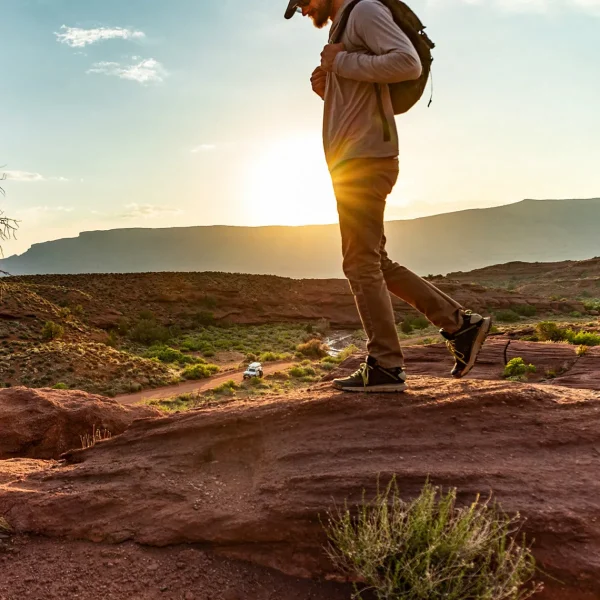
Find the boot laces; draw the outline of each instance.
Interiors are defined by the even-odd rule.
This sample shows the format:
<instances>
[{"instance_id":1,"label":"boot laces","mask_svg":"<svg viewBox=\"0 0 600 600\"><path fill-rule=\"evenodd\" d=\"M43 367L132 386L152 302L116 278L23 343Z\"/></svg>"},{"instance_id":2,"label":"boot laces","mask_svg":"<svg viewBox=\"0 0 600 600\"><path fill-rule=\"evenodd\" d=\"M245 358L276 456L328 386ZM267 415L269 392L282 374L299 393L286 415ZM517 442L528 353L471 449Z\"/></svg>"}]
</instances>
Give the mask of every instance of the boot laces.
<instances>
[{"instance_id":1,"label":"boot laces","mask_svg":"<svg viewBox=\"0 0 600 600\"><path fill-rule=\"evenodd\" d=\"M352 378L356 377L356 378L360 377L362 380L365 387L368 385L369 377L369 371L373 368L365 362L366 363L361 363L360 367L352 374Z\"/></svg>"}]
</instances>

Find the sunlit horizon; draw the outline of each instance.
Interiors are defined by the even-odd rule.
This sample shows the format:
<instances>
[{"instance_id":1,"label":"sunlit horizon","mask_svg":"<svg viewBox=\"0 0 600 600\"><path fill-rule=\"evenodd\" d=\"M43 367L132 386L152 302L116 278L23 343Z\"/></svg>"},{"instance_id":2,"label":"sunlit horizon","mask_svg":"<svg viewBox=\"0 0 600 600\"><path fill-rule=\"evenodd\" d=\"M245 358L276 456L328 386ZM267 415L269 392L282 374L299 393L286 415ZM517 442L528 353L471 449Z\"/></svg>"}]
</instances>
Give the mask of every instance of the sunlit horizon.
<instances>
[{"instance_id":1,"label":"sunlit horizon","mask_svg":"<svg viewBox=\"0 0 600 600\"><path fill-rule=\"evenodd\" d=\"M321 146L322 101L310 90L309 78L328 35L303 19L283 20L286 0L257 0L247 12L229 0L216 4L177 0L167 6L157 0L91 0L83 4L65 0L6 0L2 43L12 59L4 66L0 111L6 116L0 141L0 165L8 174L0 209L22 222L17 239L3 244L5 256L23 253L34 243L78 235L80 231L222 225L244 226L336 224L336 206ZM600 197L600 114L592 100L600 95L600 80L594 76L600 54L599 14L594 2L490 2L414 0L413 5L435 42L433 103L429 109L425 100L398 121L400 144L400 179L388 201L386 220L410 219L462 210L513 204L527 198L552 199ZM557 72L571 82L556 93Z\"/></svg>"}]
</instances>

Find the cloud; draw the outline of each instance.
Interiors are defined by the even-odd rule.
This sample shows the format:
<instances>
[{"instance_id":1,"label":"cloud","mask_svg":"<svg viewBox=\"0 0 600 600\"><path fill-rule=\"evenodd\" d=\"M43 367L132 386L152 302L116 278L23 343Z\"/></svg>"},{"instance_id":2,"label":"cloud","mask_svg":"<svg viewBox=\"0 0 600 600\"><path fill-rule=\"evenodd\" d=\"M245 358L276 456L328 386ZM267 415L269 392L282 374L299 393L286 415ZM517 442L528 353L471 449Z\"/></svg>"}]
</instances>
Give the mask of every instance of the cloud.
<instances>
[{"instance_id":1,"label":"cloud","mask_svg":"<svg viewBox=\"0 0 600 600\"><path fill-rule=\"evenodd\" d=\"M24 171L6 171L5 173L7 181L8 180L19 182L40 182L49 181L66 182L71 181L67 178L63 177L45 177L39 173L28 172Z\"/></svg>"},{"instance_id":2,"label":"cloud","mask_svg":"<svg viewBox=\"0 0 600 600\"><path fill-rule=\"evenodd\" d=\"M204 152L210 151L216 149L216 145L210 144L202 144L192 149L191 148L191 153L195 153Z\"/></svg>"},{"instance_id":3,"label":"cloud","mask_svg":"<svg viewBox=\"0 0 600 600\"><path fill-rule=\"evenodd\" d=\"M119 27L115 28L108 28L104 27L91 29L73 28L63 25L61 28L62 33L55 32L58 41L73 48L81 48L98 42L112 39L135 40L142 39L146 37L144 32Z\"/></svg>"},{"instance_id":4,"label":"cloud","mask_svg":"<svg viewBox=\"0 0 600 600\"><path fill-rule=\"evenodd\" d=\"M116 215L120 218L150 218L168 214L181 214L182 210L171 207L146 204L142 205L136 203L132 203L125 206L126 212Z\"/></svg>"},{"instance_id":5,"label":"cloud","mask_svg":"<svg viewBox=\"0 0 600 600\"><path fill-rule=\"evenodd\" d=\"M132 57L133 60L139 60L140 62L128 66L115 62L99 62L94 64L86 73L96 73L119 77L119 78L138 82L142 84L155 83L161 83L168 74L161 63L152 58L148 59L140 59L140 57Z\"/></svg>"}]
</instances>

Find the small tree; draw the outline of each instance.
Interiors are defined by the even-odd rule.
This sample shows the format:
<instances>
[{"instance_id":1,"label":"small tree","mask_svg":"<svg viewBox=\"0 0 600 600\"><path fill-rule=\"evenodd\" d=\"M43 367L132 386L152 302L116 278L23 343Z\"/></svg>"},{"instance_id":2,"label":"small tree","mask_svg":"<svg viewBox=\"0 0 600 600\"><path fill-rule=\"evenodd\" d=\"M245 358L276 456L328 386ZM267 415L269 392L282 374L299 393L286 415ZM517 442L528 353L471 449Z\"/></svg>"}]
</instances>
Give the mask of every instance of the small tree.
<instances>
[{"instance_id":1,"label":"small tree","mask_svg":"<svg viewBox=\"0 0 600 600\"><path fill-rule=\"evenodd\" d=\"M18 227L18 222L15 220L4 216L3 210L0 210L0 240L6 241L7 240L14 236L16 231ZM6 180L6 173L0 175L0 181ZM0 195L5 196L5 191L0 185ZM3 256L2 248L0 245L0 256ZM0 273L7 275L7 273L0 270Z\"/></svg>"}]
</instances>

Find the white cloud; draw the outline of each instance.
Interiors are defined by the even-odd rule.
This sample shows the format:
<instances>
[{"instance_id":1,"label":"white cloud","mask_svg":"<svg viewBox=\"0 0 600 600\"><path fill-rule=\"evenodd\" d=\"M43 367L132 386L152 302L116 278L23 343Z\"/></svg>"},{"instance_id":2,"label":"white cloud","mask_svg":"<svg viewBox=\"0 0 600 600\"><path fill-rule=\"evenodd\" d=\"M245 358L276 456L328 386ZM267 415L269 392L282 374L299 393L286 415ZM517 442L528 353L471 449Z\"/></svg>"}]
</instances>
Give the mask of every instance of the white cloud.
<instances>
[{"instance_id":1,"label":"white cloud","mask_svg":"<svg viewBox=\"0 0 600 600\"><path fill-rule=\"evenodd\" d=\"M142 205L136 203L132 203L125 206L126 212L116 215L120 218L150 218L167 214L181 214L182 210L171 207L146 204Z\"/></svg>"},{"instance_id":2,"label":"white cloud","mask_svg":"<svg viewBox=\"0 0 600 600\"><path fill-rule=\"evenodd\" d=\"M210 144L202 144L192 149L191 148L191 153L195 153L204 152L210 151L216 149L216 145Z\"/></svg>"},{"instance_id":3,"label":"white cloud","mask_svg":"<svg viewBox=\"0 0 600 600\"><path fill-rule=\"evenodd\" d=\"M7 181L8 180L19 182L36 182L51 181L66 182L71 181L67 178L63 177L45 177L39 173L28 172L24 171L6 171L5 173Z\"/></svg>"},{"instance_id":4,"label":"white cloud","mask_svg":"<svg viewBox=\"0 0 600 600\"><path fill-rule=\"evenodd\" d=\"M133 60L139 60L138 64L126 65L115 62L99 62L94 64L86 73L98 73L133 81L143 84L152 83L161 83L168 74L161 63L152 58L148 59L142 59L133 56Z\"/></svg>"},{"instance_id":5,"label":"white cloud","mask_svg":"<svg viewBox=\"0 0 600 600\"><path fill-rule=\"evenodd\" d=\"M91 29L73 28L63 25L61 28L62 33L54 32L59 42L67 45L73 48L82 48L100 41L113 39L134 40L145 38L145 34L141 31L136 31L131 29L116 27L118 28L108 28L104 27Z\"/></svg>"}]
</instances>

